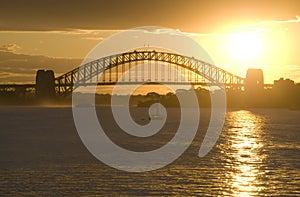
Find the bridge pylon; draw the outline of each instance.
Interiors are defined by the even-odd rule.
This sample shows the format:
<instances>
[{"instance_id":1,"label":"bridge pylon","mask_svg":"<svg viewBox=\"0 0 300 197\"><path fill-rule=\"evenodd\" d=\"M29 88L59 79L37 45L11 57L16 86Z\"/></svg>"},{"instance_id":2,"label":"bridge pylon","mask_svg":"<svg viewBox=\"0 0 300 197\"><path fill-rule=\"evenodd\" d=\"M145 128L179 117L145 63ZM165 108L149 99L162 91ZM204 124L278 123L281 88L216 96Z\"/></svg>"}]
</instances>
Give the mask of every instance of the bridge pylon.
<instances>
[{"instance_id":1,"label":"bridge pylon","mask_svg":"<svg viewBox=\"0 0 300 197\"><path fill-rule=\"evenodd\" d=\"M252 93L263 90L264 86L264 77L262 69L256 69L250 68L252 69L248 69L247 72L245 82L245 90Z\"/></svg>"},{"instance_id":2,"label":"bridge pylon","mask_svg":"<svg viewBox=\"0 0 300 197\"><path fill-rule=\"evenodd\" d=\"M56 94L55 89L55 81L54 72L51 70L38 70L36 76L36 94L38 98L45 99L49 99L54 98Z\"/></svg>"},{"instance_id":3,"label":"bridge pylon","mask_svg":"<svg viewBox=\"0 0 300 197\"><path fill-rule=\"evenodd\" d=\"M245 81L245 85L246 101L248 106L250 107L254 106L258 106L260 105L262 100L263 100L264 80L263 72L262 69L253 69L253 68L247 70L247 73Z\"/></svg>"}]
</instances>

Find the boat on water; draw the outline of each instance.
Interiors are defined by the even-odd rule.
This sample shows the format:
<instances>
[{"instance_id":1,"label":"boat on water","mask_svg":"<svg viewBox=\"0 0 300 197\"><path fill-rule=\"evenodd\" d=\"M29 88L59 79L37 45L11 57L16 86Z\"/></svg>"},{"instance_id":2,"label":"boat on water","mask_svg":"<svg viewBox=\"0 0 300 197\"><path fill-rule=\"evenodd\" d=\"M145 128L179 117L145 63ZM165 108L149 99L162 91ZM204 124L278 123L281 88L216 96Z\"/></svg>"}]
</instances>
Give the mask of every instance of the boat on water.
<instances>
[{"instance_id":1,"label":"boat on water","mask_svg":"<svg viewBox=\"0 0 300 197\"><path fill-rule=\"evenodd\" d=\"M163 106L159 103L156 103L152 105L154 106L150 109L150 113L149 120L160 120L164 119L164 115L162 107Z\"/></svg>"}]
</instances>

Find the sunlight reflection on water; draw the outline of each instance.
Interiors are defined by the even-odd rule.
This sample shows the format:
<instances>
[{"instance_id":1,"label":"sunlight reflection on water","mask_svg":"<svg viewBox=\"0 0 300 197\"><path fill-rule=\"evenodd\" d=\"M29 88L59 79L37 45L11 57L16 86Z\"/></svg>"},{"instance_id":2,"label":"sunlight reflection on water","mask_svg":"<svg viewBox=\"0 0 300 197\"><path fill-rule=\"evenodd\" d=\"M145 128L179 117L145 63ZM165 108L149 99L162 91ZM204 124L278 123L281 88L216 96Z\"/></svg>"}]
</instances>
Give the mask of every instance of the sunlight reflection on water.
<instances>
[{"instance_id":1,"label":"sunlight reflection on water","mask_svg":"<svg viewBox=\"0 0 300 197\"><path fill-rule=\"evenodd\" d=\"M248 111L236 111L228 113L228 123L232 127L227 131L228 135L228 143L227 147L230 151L225 152L229 157L231 161L226 165L227 171L227 176L231 177L231 181L227 183L230 187L234 196L256 196L261 189L258 182L257 176L265 172L260 171L260 167L264 160L265 156L262 151L264 144L261 134L261 128L264 124L264 119L257 115L255 115Z\"/></svg>"}]
</instances>

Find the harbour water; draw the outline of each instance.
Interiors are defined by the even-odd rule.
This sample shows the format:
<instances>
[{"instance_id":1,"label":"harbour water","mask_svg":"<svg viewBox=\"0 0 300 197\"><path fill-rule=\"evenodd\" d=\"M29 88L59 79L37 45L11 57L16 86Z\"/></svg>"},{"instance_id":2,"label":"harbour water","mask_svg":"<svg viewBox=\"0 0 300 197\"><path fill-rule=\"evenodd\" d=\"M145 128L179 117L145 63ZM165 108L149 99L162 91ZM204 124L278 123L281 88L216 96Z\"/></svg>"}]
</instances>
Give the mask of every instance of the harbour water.
<instances>
[{"instance_id":1,"label":"harbour water","mask_svg":"<svg viewBox=\"0 0 300 197\"><path fill-rule=\"evenodd\" d=\"M163 168L153 171L141 173L131 173L117 170L106 165L94 158L83 145L76 131L72 116L72 109L68 107L0 107L0 196L300 196L300 111L295 111L284 109L229 109L227 113L224 127L220 137L213 149L203 158L198 158L198 153L209 118L209 109L202 109L199 131L189 149L179 158L171 164ZM106 120L106 126L110 131L111 139L116 140L118 145L131 149L135 149L142 145L145 150L157 148L167 142L171 138L169 132L175 131L178 125L179 117L176 113L168 113L169 122L166 131L161 133L162 137L148 139L144 142L136 138L128 139ZM142 124L147 119L142 109L135 108L132 113L133 118ZM98 110L99 119L107 117L102 115L109 109L100 106ZM170 109L176 111L179 109Z\"/></svg>"}]
</instances>

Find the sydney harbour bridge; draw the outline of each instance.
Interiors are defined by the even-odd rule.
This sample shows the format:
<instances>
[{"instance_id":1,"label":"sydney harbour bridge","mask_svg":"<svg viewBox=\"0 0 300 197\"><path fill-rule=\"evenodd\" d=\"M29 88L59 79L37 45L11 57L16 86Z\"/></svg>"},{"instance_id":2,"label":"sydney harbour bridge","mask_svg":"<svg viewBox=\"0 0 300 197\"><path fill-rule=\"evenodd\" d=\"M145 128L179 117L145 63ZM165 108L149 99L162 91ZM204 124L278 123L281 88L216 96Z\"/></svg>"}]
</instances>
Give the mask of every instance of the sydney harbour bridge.
<instances>
[{"instance_id":1,"label":"sydney harbour bridge","mask_svg":"<svg viewBox=\"0 0 300 197\"><path fill-rule=\"evenodd\" d=\"M262 88L267 85L263 83L263 75L262 70L254 69L249 69L245 78L235 75L214 65L195 58L186 56L179 54L158 50L141 49L108 56L91 61L80 66L58 77L54 77L54 72L50 71L38 70L36 78L36 84L4 84L0 85L0 91L13 91L17 94L21 94L27 91L34 91L38 94L43 95L47 95L52 94L60 96L65 96L71 94L73 90L80 86L103 85L114 85L118 82L118 85L142 84L170 84L183 85L190 84L194 86L214 86L228 89L232 88L237 89L243 89L247 86L256 86ZM125 77L121 77L125 72L129 72Z\"/></svg>"}]
</instances>

